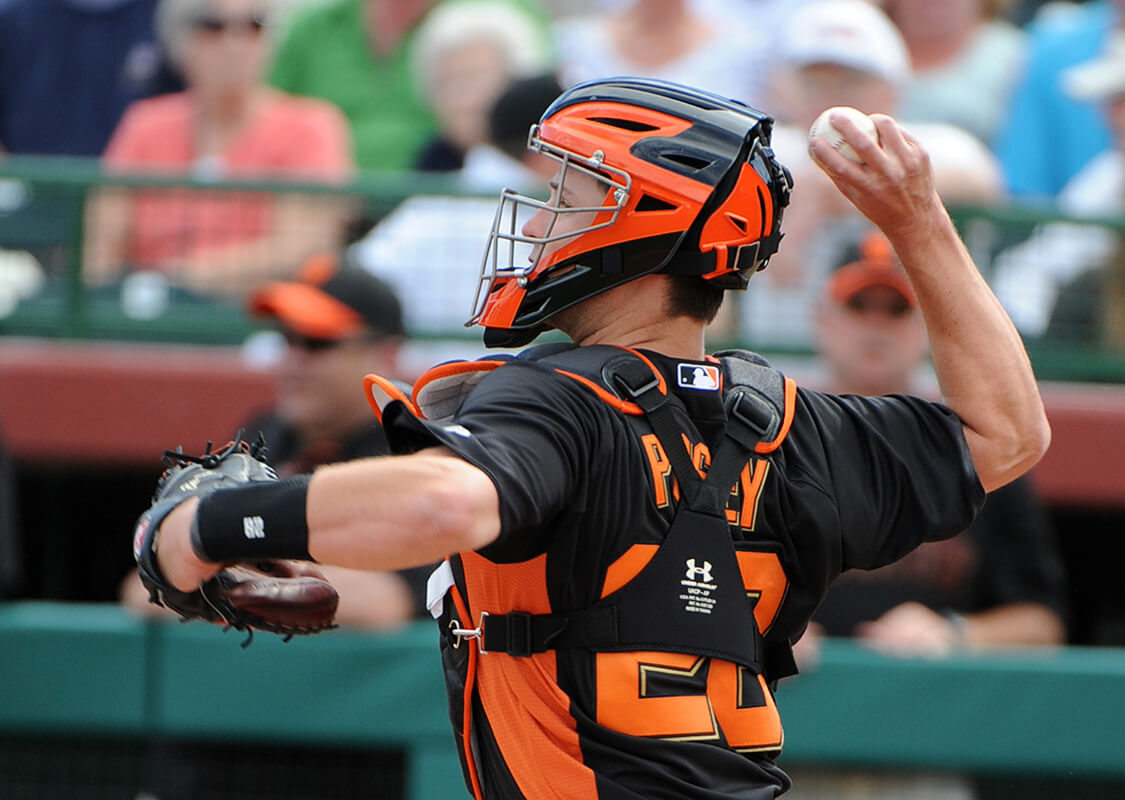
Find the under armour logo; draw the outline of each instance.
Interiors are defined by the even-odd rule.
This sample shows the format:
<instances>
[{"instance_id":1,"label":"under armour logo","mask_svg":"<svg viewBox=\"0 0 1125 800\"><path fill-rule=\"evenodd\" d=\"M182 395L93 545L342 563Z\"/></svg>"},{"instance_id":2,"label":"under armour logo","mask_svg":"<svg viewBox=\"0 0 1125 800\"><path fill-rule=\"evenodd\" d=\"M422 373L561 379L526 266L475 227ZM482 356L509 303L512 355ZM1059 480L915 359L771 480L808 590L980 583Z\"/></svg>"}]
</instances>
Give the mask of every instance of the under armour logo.
<instances>
[{"instance_id":1,"label":"under armour logo","mask_svg":"<svg viewBox=\"0 0 1125 800\"><path fill-rule=\"evenodd\" d=\"M687 579L703 583L712 583L712 578L711 572L712 566L711 562L704 560L702 566L696 567L696 559L690 557L686 562L687 569L685 575Z\"/></svg>"},{"instance_id":2,"label":"under armour logo","mask_svg":"<svg viewBox=\"0 0 1125 800\"><path fill-rule=\"evenodd\" d=\"M260 539L265 538L264 523L264 519L260 516L249 516L242 519L245 538L250 539Z\"/></svg>"}]
</instances>

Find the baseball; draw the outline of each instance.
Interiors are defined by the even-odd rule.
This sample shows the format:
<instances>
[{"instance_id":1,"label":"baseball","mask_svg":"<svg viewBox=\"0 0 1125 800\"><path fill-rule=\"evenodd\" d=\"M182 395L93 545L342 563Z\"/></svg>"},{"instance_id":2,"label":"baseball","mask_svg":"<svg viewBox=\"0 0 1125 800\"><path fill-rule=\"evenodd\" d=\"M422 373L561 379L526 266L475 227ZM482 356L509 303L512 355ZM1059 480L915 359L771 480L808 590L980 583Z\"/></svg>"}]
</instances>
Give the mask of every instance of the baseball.
<instances>
[{"instance_id":1,"label":"baseball","mask_svg":"<svg viewBox=\"0 0 1125 800\"><path fill-rule=\"evenodd\" d=\"M859 127L878 141L878 134L873 120L868 116L855 108L842 106L828 108L819 115L810 128L808 136L810 141L815 137L821 137L827 140L831 146L848 159L858 163L863 163L862 159L854 149L844 141L843 135L828 120L831 115L838 112L846 115L853 119Z\"/></svg>"}]
</instances>

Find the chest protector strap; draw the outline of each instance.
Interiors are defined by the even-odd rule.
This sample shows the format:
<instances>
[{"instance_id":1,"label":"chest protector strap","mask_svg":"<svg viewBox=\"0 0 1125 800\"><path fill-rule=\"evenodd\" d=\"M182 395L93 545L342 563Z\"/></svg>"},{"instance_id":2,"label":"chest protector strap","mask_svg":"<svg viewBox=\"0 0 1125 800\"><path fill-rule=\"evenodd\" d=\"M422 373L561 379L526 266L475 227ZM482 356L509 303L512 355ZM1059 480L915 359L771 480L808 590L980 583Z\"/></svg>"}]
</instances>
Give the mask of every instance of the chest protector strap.
<instances>
[{"instance_id":1,"label":"chest protector strap","mask_svg":"<svg viewBox=\"0 0 1125 800\"><path fill-rule=\"evenodd\" d=\"M747 595L727 524L726 505L730 490L759 442L771 439L780 428L784 399L758 387L738 385L738 375L726 394L727 432L713 455L711 466L705 477L697 471L685 447L670 395L663 390L663 379L636 355L612 347L610 358L590 352L593 347L548 356L542 360L557 369L590 375L588 359L597 356L602 382L640 407L662 446L681 489L681 501L667 535L647 565L632 580L588 608L568 613L537 615L521 612L481 617L481 651L523 656L554 649L581 647L603 652L647 650L686 653L723 659L762 673L762 639L754 619L754 600Z\"/></svg>"}]
</instances>

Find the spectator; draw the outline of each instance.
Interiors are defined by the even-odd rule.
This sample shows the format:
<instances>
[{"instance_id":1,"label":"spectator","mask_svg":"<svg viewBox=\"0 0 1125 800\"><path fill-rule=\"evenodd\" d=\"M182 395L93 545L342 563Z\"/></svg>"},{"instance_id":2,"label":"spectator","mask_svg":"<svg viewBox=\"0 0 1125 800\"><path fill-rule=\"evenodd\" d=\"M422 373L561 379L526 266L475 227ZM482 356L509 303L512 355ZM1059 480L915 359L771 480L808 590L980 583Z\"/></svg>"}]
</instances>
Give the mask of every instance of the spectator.
<instances>
[{"instance_id":1,"label":"spectator","mask_svg":"<svg viewBox=\"0 0 1125 800\"><path fill-rule=\"evenodd\" d=\"M988 495L985 506L966 532L945 541L926 543L900 561L870 572L847 571L834 583L794 651L802 673L815 669L823 636L852 637L875 650L899 657L937 658L961 650L1018 645L1055 645L1065 643L1065 574L1048 518L1026 475ZM824 372L824 390L873 396L907 393L932 395L936 386L924 365L928 337L909 282L883 236L876 231L865 236L859 254L832 273L823 290L816 315L819 352ZM979 796L970 779L949 772L900 775L828 769L795 776L794 800L855 795L872 800L930 797L965 800Z\"/></svg>"},{"instance_id":2,"label":"spectator","mask_svg":"<svg viewBox=\"0 0 1125 800\"><path fill-rule=\"evenodd\" d=\"M385 376L402 375L398 354L405 337L401 303L387 284L363 270L343 264L334 254L310 257L295 281L267 283L249 297L248 311L275 324L286 343L277 372L276 406L245 423L251 437L260 431L266 439L270 462L282 477L309 471L322 464L386 454L389 448L363 392L362 376L370 371ZM426 566L393 574L326 567L322 568L341 594L337 620L344 625L380 630L392 628L421 615L425 608L425 582L430 570ZM134 572L128 578L122 594L128 606L143 611L152 609Z\"/></svg>"},{"instance_id":3,"label":"spectator","mask_svg":"<svg viewBox=\"0 0 1125 800\"><path fill-rule=\"evenodd\" d=\"M190 176L201 179L276 179L338 183L350 177L352 166L346 123L337 110L320 100L289 96L266 86L261 79L269 51L266 9L258 0L162 0L157 16L162 41L188 81L187 91L137 103L128 110L105 153L104 162L111 171ZM98 284L119 279L125 270L151 270L161 273L175 286L203 295L237 298L264 279L291 275L302 257L336 244L343 225L343 206L318 197L195 190L116 190L103 193L91 209L84 267L89 280Z\"/></svg>"},{"instance_id":4,"label":"spectator","mask_svg":"<svg viewBox=\"0 0 1125 800\"><path fill-rule=\"evenodd\" d=\"M506 187L519 189L531 194L540 190L551 177L548 167L550 162L527 148L528 131L551 102L562 90L555 74L543 74L513 81L501 93L488 112L488 140L471 148L466 154L460 177L465 190L472 192L494 193Z\"/></svg>"},{"instance_id":5,"label":"spectator","mask_svg":"<svg viewBox=\"0 0 1125 800\"><path fill-rule=\"evenodd\" d=\"M457 0L334 0L296 15L272 63L270 82L284 91L327 99L341 109L351 125L356 162L362 170L405 170L415 165L421 147L437 131L434 115L418 91L410 54L420 24L432 7ZM537 0L510 0L510 4L538 15L542 13Z\"/></svg>"},{"instance_id":6,"label":"spectator","mask_svg":"<svg viewBox=\"0 0 1125 800\"><path fill-rule=\"evenodd\" d=\"M951 124L973 133L989 147L995 139L996 131L1008 108L1015 82L1022 73L1027 35L1001 16L1009 0L958 0L941 4L926 0L884 0L883 8L902 34L907 48L913 72L903 86L898 112L901 117L913 121Z\"/></svg>"},{"instance_id":7,"label":"spectator","mask_svg":"<svg viewBox=\"0 0 1125 800\"><path fill-rule=\"evenodd\" d=\"M762 53L768 44L759 26L748 24L723 24L701 10L690 0L634 0L622 8L563 20L556 24L556 48L560 64L560 79L565 87L587 80L622 75L643 76L687 84L745 102L756 101L762 68Z\"/></svg>"},{"instance_id":8,"label":"spectator","mask_svg":"<svg viewBox=\"0 0 1125 800\"><path fill-rule=\"evenodd\" d=\"M1093 349L1101 349L1116 353L1125 353L1125 248L1119 234L1117 245L1107 259L1096 267L1083 272L1061 288L1049 320L1045 338L1051 342L1070 343Z\"/></svg>"},{"instance_id":9,"label":"spectator","mask_svg":"<svg viewBox=\"0 0 1125 800\"><path fill-rule=\"evenodd\" d=\"M807 154L807 130L821 111L836 105L852 106L866 113L898 114L902 89L911 74L906 49L900 34L883 12L863 0L823 0L805 4L791 14L778 42L779 66L769 85L772 101L768 106L780 120L773 134L773 150L794 175L794 200L785 217L786 244L770 262L769 268L754 279L756 286L727 311L738 316L736 328L728 318L725 333L760 348L812 346L813 333L811 316L822 282L844 247L865 224ZM998 166L986 147L970 134L954 126L899 120L930 152L938 192L946 203L997 201L1003 194Z\"/></svg>"},{"instance_id":10,"label":"spectator","mask_svg":"<svg viewBox=\"0 0 1125 800\"><path fill-rule=\"evenodd\" d=\"M1010 193L1016 198L1051 202L1062 189L1092 158L1111 145L1110 132L1097 109L1070 96L1059 80L1065 69L1098 56L1114 28L1121 23L1125 0L1093 0L1082 4L1050 3L1050 14L1044 9L1027 28L1029 34L1026 67L1012 97L1011 105L994 144Z\"/></svg>"},{"instance_id":11,"label":"spectator","mask_svg":"<svg viewBox=\"0 0 1125 800\"><path fill-rule=\"evenodd\" d=\"M943 542L926 544L898 563L872 572L844 575L835 583L814 619L822 634L856 637L878 650L899 655L939 656L959 647L1062 644L1066 638L1064 572L1047 516L1026 476L990 494L984 509L965 534ZM872 395L932 392L918 383L927 348L925 330L910 284L881 233L867 235L860 256L832 273L817 314L818 342L831 392Z\"/></svg>"},{"instance_id":12,"label":"spectator","mask_svg":"<svg viewBox=\"0 0 1125 800\"><path fill-rule=\"evenodd\" d=\"M126 107L135 100L178 88L178 79L168 68L159 49L153 27L153 15L157 0L6 0L0 3L0 153L99 157Z\"/></svg>"},{"instance_id":13,"label":"spectator","mask_svg":"<svg viewBox=\"0 0 1125 800\"><path fill-rule=\"evenodd\" d=\"M364 396L361 377L370 370L383 375L401 375L397 354L405 338L400 301L386 284L367 273L345 264L335 255L321 254L307 260L295 281L264 284L248 299L249 312L273 323L286 342L277 375L277 400L274 408L246 422L246 431L261 431L268 444L268 459L282 477L309 470L323 463L385 455L389 446ZM419 567L398 572L359 570L320 564L319 568L337 589L340 598L336 619L343 628L385 633L421 616L425 610L425 584L432 567ZM229 747L217 747L207 742L156 739L150 742L141 773L142 791L135 800L195 800L222 795L222 766L231 756ZM123 582L121 598L127 608L141 614L175 615L151 605L134 569ZM266 759L273 748L254 744L243 746L237 756L252 762Z\"/></svg>"},{"instance_id":14,"label":"spectator","mask_svg":"<svg viewBox=\"0 0 1125 800\"><path fill-rule=\"evenodd\" d=\"M465 0L435 8L421 24L410 55L421 93L437 118L437 133L422 149L414 166L422 171L454 171L462 168L466 151L488 140L488 114L501 92L512 80L542 73L548 66L547 44L542 38L535 19L502 0Z\"/></svg>"},{"instance_id":15,"label":"spectator","mask_svg":"<svg viewBox=\"0 0 1125 800\"><path fill-rule=\"evenodd\" d=\"M507 186L534 194L544 192L557 163L527 148L527 132L561 91L556 79L549 75L517 81L506 89L494 105L489 117L490 144L476 147L468 154L464 177L467 189L491 193L493 197L417 195L406 199L351 249L356 261L393 285L404 301L407 324L412 331L445 337L462 329L465 322L464 298L475 295L487 238L481 231L490 229L497 212L495 193L504 185L496 182L502 178L510 180ZM433 363L439 358L418 355L418 362Z\"/></svg>"},{"instance_id":16,"label":"spectator","mask_svg":"<svg viewBox=\"0 0 1125 800\"><path fill-rule=\"evenodd\" d=\"M414 163L419 146L435 131L434 117L416 91L409 61L410 43L421 20L437 0L334 0L296 13L273 59L269 77L271 83L282 91L325 99L340 108L350 124L355 161L360 169L407 169Z\"/></svg>"},{"instance_id":17,"label":"spectator","mask_svg":"<svg viewBox=\"0 0 1125 800\"><path fill-rule=\"evenodd\" d=\"M1110 310L1116 302L1121 241L1119 232L1105 225L1075 222L1052 222L1037 227L1028 239L1001 252L994 261L991 283L1021 333L1028 337L1049 336L1091 344L1110 344L1118 337L1110 331L1117 325L1108 318L1119 313ZM1125 207L1125 29L1114 34L1101 55L1066 70L1060 80L1070 97L1099 109L1113 136L1113 144L1090 161L1061 189L1055 206L1060 213L1074 218L1103 219L1118 216ZM1063 286L1069 286L1065 300L1059 296Z\"/></svg>"}]
</instances>

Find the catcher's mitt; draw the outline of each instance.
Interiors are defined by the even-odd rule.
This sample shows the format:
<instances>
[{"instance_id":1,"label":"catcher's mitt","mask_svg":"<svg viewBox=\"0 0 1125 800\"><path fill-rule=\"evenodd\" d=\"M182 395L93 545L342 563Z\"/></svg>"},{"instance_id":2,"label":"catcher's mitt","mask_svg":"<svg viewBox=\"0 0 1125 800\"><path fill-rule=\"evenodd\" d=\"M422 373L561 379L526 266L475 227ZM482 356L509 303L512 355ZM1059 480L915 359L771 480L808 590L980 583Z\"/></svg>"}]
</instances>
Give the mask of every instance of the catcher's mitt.
<instances>
[{"instance_id":1,"label":"catcher's mitt","mask_svg":"<svg viewBox=\"0 0 1125 800\"><path fill-rule=\"evenodd\" d=\"M157 564L158 529L169 513L190 497L202 497L216 490L258 481L275 481L279 478L265 460L266 447L261 435L252 446L238 438L219 453L213 453L209 442L203 456L188 456L180 450L164 452L165 471L158 482L150 508L142 514L135 528L134 551L140 579L148 591L151 602L169 608L186 620L199 619L244 631L263 630L289 637L299 634L310 634L336 627L333 622L338 603L338 593L312 563L290 560L265 560L227 564L194 592L181 592L166 581Z\"/></svg>"}]
</instances>

